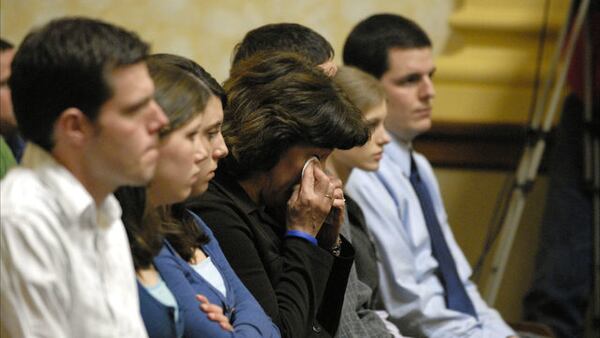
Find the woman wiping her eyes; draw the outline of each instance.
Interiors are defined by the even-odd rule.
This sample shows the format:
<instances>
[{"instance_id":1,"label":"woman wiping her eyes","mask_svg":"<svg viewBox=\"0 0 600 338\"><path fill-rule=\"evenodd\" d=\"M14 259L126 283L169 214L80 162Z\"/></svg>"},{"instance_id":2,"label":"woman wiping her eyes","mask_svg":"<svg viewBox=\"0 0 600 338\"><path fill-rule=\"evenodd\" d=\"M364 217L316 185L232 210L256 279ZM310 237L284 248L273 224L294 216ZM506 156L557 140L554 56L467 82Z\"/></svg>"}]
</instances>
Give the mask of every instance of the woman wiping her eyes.
<instances>
[{"instance_id":1,"label":"woman wiping her eyes","mask_svg":"<svg viewBox=\"0 0 600 338\"><path fill-rule=\"evenodd\" d=\"M329 177L324 171L324 163L335 148L347 149L367 142L368 132L359 112L323 72L296 54L272 52L253 56L235 66L225 84L229 102L224 121L224 135L230 150L206 194L187 203L190 209L205 219L219 240L225 254L240 278L279 327L283 337L334 337L338 329L348 276L354 254L352 246L338 235L342 220L338 217L327 217L331 213L343 215L344 199L340 181ZM306 161L314 157L318 158L305 166Z\"/></svg>"}]
</instances>

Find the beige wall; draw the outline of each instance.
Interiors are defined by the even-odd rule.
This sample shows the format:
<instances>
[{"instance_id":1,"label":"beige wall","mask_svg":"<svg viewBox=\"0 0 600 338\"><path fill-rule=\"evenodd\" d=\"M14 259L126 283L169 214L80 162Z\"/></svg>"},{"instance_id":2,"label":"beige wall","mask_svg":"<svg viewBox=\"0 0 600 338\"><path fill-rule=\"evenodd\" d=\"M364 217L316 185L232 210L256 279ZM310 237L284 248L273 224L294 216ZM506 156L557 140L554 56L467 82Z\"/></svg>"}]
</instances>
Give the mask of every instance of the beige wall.
<instances>
[{"instance_id":1,"label":"beige wall","mask_svg":"<svg viewBox=\"0 0 600 338\"><path fill-rule=\"evenodd\" d=\"M248 30L263 24L284 21L304 24L323 34L334 45L339 63L344 38L356 22L373 13L388 11L402 14L416 20L432 36L438 60L436 117L446 120L483 122L514 121L521 122L525 120L529 103L535 38L540 26L543 0L457 0L352 0L255 0L56 0L2 0L0 7L0 31L3 37L18 43L31 27L42 25L50 19L66 15L82 15L95 17L119 24L137 32L146 40L151 42L155 52L170 52L190 57L205 67L220 81L226 79L232 48ZM437 169L451 224L470 262L474 263L479 255L495 202L506 173L497 172ZM534 253L537 247L537 232L546 186L544 181L536 185L512 254L497 306L508 320L519 319L521 298L530 282ZM556 18L560 18L566 0L551 0L552 4L559 7Z\"/></svg>"},{"instance_id":2,"label":"beige wall","mask_svg":"<svg viewBox=\"0 0 600 338\"><path fill-rule=\"evenodd\" d=\"M202 65L220 81L226 79L232 49L248 30L267 23L282 22L296 22L309 26L324 35L333 45L339 58L344 39L354 24L361 19L373 13L387 11L401 13L414 19L424 26L435 42L436 48L443 46L448 35L448 19L453 7L453 0L414 0L410 1L360 0L260 0L254 1L236 0L40 0L2 0L0 23L2 36L18 43L33 26L42 25L50 19L66 15L82 15L96 17L122 25L137 32L145 39L152 43L155 52L167 52L179 54L192 58Z\"/></svg>"}]
</instances>

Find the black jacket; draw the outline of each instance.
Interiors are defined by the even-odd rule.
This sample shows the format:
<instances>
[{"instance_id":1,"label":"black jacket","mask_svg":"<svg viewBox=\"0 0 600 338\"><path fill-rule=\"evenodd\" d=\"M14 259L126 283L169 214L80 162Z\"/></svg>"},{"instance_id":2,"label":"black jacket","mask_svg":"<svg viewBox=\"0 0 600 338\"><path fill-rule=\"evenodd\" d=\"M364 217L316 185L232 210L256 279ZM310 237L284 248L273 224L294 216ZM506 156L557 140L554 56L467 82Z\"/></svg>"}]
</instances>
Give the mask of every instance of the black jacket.
<instances>
[{"instance_id":1,"label":"black jacket","mask_svg":"<svg viewBox=\"0 0 600 338\"><path fill-rule=\"evenodd\" d=\"M233 177L218 170L216 178L212 180L206 193L188 202L188 209L200 215L212 230L229 262L239 277L261 305L265 311L279 327L283 337L333 337L338 327L349 272L353 262L354 251L351 245L343 239L341 257L335 257L325 250L302 239L293 237L284 238L286 227L268 214L262 207L255 204Z\"/></svg>"}]
</instances>

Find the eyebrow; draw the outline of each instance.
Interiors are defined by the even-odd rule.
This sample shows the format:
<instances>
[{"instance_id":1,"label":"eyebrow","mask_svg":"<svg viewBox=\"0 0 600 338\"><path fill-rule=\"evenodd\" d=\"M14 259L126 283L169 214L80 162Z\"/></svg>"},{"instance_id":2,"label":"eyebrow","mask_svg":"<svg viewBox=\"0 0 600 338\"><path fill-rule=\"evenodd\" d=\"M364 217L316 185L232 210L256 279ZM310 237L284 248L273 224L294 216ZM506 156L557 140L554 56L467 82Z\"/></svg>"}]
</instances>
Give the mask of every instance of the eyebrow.
<instances>
[{"instance_id":1,"label":"eyebrow","mask_svg":"<svg viewBox=\"0 0 600 338\"><path fill-rule=\"evenodd\" d=\"M221 120L219 121L217 121L211 125L210 124L207 128L208 131L208 129L212 129L218 127L220 127L223 123L223 121Z\"/></svg>"},{"instance_id":2,"label":"eyebrow","mask_svg":"<svg viewBox=\"0 0 600 338\"><path fill-rule=\"evenodd\" d=\"M400 81L404 81L410 78L416 76L421 77L424 75L432 76L436 71L438 69L435 67L433 68L427 72L422 73L418 72L412 72L402 76L395 80L396 82Z\"/></svg>"},{"instance_id":3,"label":"eyebrow","mask_svg":"<svg viewBox=\"0 0 600 338\"><path fill-rule=\"evenodd\" d=\"M201 119L198 120L194 122L197 124L190 124L190 125L192 128L189 129L195 130L197 131L201 129L202 125L202 123ZM198 116L194 116L189 119L191 120L197 117Z\"/></svg>"}]
</instances>

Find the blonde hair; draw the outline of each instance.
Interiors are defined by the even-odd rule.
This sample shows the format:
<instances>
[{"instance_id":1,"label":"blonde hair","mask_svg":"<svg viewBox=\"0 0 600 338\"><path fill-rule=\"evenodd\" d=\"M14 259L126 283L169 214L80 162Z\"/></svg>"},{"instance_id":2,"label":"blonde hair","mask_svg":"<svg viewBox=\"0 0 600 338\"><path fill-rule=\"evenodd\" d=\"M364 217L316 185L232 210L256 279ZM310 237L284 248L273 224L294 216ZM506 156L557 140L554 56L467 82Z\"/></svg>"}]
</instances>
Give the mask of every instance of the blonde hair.
<instances>
[{"instance_id":1,"label":"blonde hair","mask_svg":"<svg viewBox=\"0 0 600 338\"><path fill-rule=\"evenodd\" d=\"M369 74L354 67L348 66L341 66L333 79L336 84L340 86L350 100L363 114L372 109L380 105L386 98L385 92L382 86L376 78Z\"/></svg>"}]
</instances>

